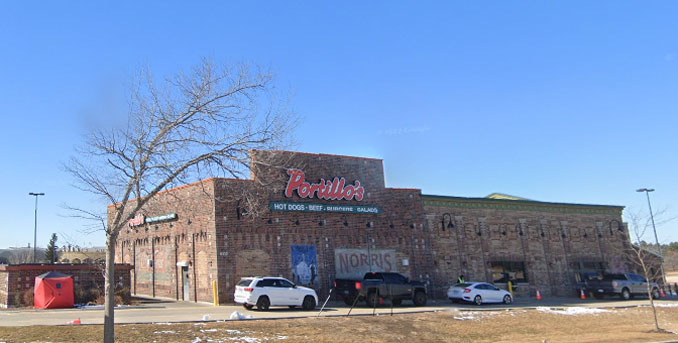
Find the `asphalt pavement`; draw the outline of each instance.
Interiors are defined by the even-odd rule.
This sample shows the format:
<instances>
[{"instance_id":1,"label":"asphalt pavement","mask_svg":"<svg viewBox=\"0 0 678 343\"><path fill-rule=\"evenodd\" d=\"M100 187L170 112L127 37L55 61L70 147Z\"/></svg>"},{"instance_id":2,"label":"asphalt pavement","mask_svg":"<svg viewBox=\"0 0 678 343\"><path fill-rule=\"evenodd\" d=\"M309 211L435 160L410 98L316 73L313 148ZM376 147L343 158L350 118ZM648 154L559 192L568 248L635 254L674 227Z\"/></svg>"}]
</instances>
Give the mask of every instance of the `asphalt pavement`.
<instances>
[{"instance_id":1,"label":"asphalt pavement","mask_svg":"<svg viewBox=\"0 0 678 343\"><path fill-rule=\"evenodd\" d=\"M208 304L189 302L159 301L154 299L143 299L138 306L120 307L115 310L115 320L116 324L218 321L228 320L234 312L257 319L316 317L319 315L320 306L314 311L306 311L284 307L272 308L265 312L245 309L240 305L229 305L213 306ZM577 298L549 298L539 299L517 299L512 305L494 304L484 304L479 306L471 304L454 304L447 300L429 300L427 306L415 307L407 302L392 309L394 314L421 312L450 311L481 311L524 309L529 309L541 306L552 307L587 307L608 308L638 306L645 306L649 304L648 299L640 299L625 301L614 299L597 300L593 299L582 300ZM82 324L103 324L104 318L103 306L75 309L0 309L0 326L63 325L78 318ZM352 309L339 302L332 302L327 305L319 317L336 316L355 315L390 315L391 309L388 303L374 309L365 307L363 303ZM678 305L678 297L670 296L658 301L660 303Z\"/></svg>"}]
</instances>

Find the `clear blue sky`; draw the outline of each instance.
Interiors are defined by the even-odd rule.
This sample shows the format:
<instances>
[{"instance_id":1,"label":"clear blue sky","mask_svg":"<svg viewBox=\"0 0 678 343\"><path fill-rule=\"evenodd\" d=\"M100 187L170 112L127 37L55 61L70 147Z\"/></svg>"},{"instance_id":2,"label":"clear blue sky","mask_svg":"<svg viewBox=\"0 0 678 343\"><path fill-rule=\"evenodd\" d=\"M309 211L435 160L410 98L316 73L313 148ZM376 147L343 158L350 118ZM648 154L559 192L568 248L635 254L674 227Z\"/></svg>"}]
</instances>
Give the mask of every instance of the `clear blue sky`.
<instances>
[{"instance_id":1,"label":"clear blue sky","mask_svg":"<svg viewBox=\"0 0 678 343\"><path fill-rule=\"evenodd\" d=\"M39 246L45 246L52 232L63 233L80 245L103 245L103 234L81 235L81 221L62 217L61 204L84 205L92 199L74 190L60 165L71 156L83 130L83 118L109 86L128 77L141 66L148 65L159 75L195 65L204 55L222 61L249 61L275 70L279 87L292 90L294 110L303 118L297 132L297 150L384 158L387 186L421 188L424 193L474 197L499 192L545 201L622 205L646 211L645 197L634 189L654 186L653 206L668 209L666 217L676 216L678 125L678 2L571 1L553 2L538 1L450 2L294 2L290 1L194 2L169 1L51 2L7 1L0 3L0 109L2 113L0 147L2 194L0 210L0 247L25 245L33 240L33 199L27 192L46 192L39 205ZM659 227L661 241L678 241L677 221Z\"/></svg>"}]
</instances>

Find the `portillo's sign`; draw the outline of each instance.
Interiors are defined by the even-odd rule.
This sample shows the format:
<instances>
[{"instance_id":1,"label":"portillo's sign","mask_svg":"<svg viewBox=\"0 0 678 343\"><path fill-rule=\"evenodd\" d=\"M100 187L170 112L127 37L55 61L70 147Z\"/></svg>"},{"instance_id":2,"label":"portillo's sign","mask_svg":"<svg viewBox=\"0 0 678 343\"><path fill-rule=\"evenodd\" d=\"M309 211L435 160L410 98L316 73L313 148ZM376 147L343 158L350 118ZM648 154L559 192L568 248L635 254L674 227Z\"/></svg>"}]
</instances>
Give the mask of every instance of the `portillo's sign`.
<instances>
[{"instance_id":1,"label":"portillo's sign","mask_svg":"<svg viewBox=\"0 0 678 343\"><path fill-rule=\"evenodd\" d=\"M364 188L357 179L353 185L349 184L347 186L345 177L336 177L332 180L320 179L320 183L310 183L305 181L305 176L303 171L298 169L288 169L287 172L289 179L284 193L286 197L291 198L295 191L300 198L315 198L326 200L351 200L362 201L365 192Z\"/></svg>"}]
</instances>

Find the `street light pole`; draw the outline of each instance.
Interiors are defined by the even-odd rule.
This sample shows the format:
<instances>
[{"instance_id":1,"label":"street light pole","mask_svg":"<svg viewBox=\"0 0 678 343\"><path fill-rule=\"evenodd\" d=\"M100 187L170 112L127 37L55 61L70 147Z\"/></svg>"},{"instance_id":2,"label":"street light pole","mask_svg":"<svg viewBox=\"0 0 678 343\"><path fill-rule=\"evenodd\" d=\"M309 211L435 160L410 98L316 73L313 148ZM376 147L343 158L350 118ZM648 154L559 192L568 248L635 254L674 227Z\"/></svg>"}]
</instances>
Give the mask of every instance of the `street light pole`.
<instances>
[{"instance_id":1,"label":"street light pole","mask_svg":"<svg viewBox=\"0 0 678 343\"><path fill-rule=\"evenodd\" d=\"M645 192L646 194L649 209L653 228L654 235L657 247L661 260L660 262L661 264L662 281L666 284L665 274L664 270L663 257L661 246L659 243L655 223L653 213L649 196L649 193L655 191L654 189L643 188L635 190L638 192Z\"/></svg>"},{"instance_id":2,"label":"street light pole","mask_svg":"<svg viewBox=\"0 0 678 343\"><path fill-rule=\"evenodd\" d=\"M30 192L29 195L34 196L35 196L35 204L34 225L34 236L33 257L33 263L36 263L36 254L37 234L37 212L38 200L38 196L43 196L46 194L44 193L38 193Z\"/></svg>"}]
</instances>

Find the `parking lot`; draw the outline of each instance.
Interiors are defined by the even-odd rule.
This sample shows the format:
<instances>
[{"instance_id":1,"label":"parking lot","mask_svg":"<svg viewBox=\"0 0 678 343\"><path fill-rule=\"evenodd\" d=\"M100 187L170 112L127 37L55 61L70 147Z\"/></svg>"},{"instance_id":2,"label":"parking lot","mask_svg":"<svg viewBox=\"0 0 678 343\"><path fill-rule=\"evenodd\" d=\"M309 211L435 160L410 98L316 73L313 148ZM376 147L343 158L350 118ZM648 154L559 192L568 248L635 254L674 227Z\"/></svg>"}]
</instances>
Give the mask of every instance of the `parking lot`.
<instances>
[{"instance_id":1,"label":"parking lot","mask_svg":"<svg viewBox=\"0 0 678 343\"><path fill-rule=\"evenodd\" d=\"M143 298L138 306L122 307L116 310L115 321L119 324L211 321L221 321L228 320L234 312L257 319L318 317L320 306L314 311L304 311L300 309L291 309L284 307L273 307L268 311L249 311L238 305L224 305L216 307L208 304L186 302L160 301ZM388 303L375 309L365 307L363 303L351 310L351 316L378 315L389 315L392 309L393 314L458 310L488 311L500 309L527 309L539 307L581 307L612 308L642 306L649 304L647 299L624 301L611 298L603 300L583 300L575 298L545 298L541 300L517 298L512 305L488 304L478 306L470 304L455 304L445 300L429 300L427 306L415 307L406 302L401 306L391 308ZM104 316L102 306L79 309L63 309L45 310L23 309L8 309L0 310L0 326L61 325L79 318L82 324L103 324ZM346 316L351 308L339 302L333 302L328 304L320 316ZM678 296L665 297L657 303L678 305Z\"/></svg>"}]
</instances>

